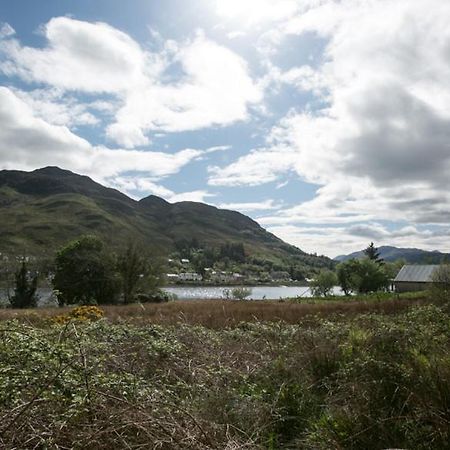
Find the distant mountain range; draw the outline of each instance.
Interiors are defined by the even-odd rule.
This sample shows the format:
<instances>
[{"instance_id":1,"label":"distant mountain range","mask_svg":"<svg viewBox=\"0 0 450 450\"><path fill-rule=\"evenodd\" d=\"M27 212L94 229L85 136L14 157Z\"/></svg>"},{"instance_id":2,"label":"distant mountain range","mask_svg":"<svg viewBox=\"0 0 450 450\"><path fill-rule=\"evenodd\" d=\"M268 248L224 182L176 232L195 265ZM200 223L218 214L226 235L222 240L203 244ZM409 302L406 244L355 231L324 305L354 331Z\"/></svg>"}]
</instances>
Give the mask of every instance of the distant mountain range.
<instances>
[{"instance_id":1,"label":"distant mountain range","mask_svg":"<svg viewBox=\"0 0 450 450\"><path fill-rule=\"evenodd\" d=\"M266 259L287 264L298 264L312 269L332 266L333 262L327 257L310 255L278 238L265 230L252 219L235 211L223 210L205 204L192 202L169 203L161 198L152 195L139 201L134 200L119 191L102 186L91 179L56 167L48 167L30 172L7 170L0 171L0 253L36 255L46 253L51 254L70 240L85 234L97 234L113 248L124 246L129 240L133 239L167 254L175 248L176 242L182 239L190 240L194 238L201 243L215 248L224 243L243 243L247 253L262 260Z\"/></svg>"},{"instance_id":2,"label":"distant mountain range","mask_svg":"<svg viewBox=\"0 0 450 450\"><path fill-rule=\"evenodd\" d=\"M450 261L450 253L442 253L438 251L429 251L413 248L399 248L391 246L382 246L378 248L380 257L389 262L393 262L399 259L404 259L407 263L414 264L438 264L444 261ZM341 255L334 258L334 260L340 262L355 258L360 258L364 257L364 251L362 250L346 255Z\"/></svg>"}]
</instances>

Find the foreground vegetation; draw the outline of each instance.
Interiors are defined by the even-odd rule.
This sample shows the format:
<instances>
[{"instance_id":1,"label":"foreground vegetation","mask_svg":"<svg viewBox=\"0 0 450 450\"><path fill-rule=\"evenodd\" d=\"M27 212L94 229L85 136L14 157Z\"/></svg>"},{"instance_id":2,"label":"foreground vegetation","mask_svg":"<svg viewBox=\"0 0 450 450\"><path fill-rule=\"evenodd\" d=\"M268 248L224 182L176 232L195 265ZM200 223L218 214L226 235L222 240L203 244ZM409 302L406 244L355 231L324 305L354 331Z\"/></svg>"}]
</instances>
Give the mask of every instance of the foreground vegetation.
<instances>
[{"instance_id":1,"label":"foreground vegetation","mask_svg":"<svg viewBox=\"0 0 450 450\"><path fill-rule=\"evenodd\" d=\"M324 449L382 449L387 448L446 449L450 440L450 311L447 304L433 305L425 297L412 299L371 299L365 302L327 302L307 304L288 302L176 302L161 305L92 307L76 310L65 308L35 312L3 310L0 325L0 448L44 448L117 449L121 448L204 449L280 449L285 448Z\"/></svg>"}]
</instances>

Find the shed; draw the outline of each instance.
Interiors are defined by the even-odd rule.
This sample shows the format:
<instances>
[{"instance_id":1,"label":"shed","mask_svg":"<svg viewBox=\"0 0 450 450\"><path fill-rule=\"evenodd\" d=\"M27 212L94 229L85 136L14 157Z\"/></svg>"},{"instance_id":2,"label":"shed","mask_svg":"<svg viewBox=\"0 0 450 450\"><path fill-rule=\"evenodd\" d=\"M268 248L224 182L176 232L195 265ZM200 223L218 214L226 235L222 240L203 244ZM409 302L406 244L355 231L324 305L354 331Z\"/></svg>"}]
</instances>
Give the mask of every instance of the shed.
<instances>
[{"instance_id":1,"label":"shed","mask_svg":"<svg viewBox=\"0 0 450 450\"><path fill-rule=\"evenodd\" d=\"M440 266L438 265L404 265L394 280L395 291L400 293L401 292L422 291L430 287L431 283L433 283L433 275Z\"/></svg>"}]
</instances>

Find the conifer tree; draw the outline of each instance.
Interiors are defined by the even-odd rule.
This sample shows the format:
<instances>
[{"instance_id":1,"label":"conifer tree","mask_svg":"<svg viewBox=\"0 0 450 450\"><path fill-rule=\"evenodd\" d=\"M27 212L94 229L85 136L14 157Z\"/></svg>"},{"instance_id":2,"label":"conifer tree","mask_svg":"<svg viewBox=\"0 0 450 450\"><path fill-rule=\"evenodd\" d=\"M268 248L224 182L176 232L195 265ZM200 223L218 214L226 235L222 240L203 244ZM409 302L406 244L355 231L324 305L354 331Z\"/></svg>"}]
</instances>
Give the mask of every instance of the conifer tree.
<instances>
[{"instance_id":1,"label":"conifer tree","mask_svg":"<svg viewBox=\"0 0 450 450\"><path fill-rule=\"evenodd\" d=\"M370 243L370 244L364 251L365 256L369 259L379 264L383 264L384 262L385 261L381 258L379 253L378 248L375 247L373 242Z\"/></svg>"},{"instance_id":2,"label":"conifer tree","mask_svg":"<svg viewBox=\"0 0 450 450\"><path fill-rule=\"evenodd\" d=\"M29 308L37 306L38 297L36 293L37 287L37 275L31 276L29 275L27 266L25 261L23 259L21 267L15 274L15 287L13 296L10 299L10 303L13 308Z\"/></svg>"}]
</instances>

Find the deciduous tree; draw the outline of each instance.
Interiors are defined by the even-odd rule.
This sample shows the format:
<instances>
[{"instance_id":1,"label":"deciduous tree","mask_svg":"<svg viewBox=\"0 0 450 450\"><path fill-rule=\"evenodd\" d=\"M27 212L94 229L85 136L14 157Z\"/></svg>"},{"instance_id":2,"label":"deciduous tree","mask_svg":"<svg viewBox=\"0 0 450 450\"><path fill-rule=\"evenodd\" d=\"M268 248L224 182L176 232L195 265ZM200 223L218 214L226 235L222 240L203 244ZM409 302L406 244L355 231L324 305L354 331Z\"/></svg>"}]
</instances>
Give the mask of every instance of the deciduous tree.
<instances>
[{"instance_id":1,"label":"deciduous tree","mask_svg":"<svg viewBox=\"0 0 450 450\"><path fill-rule=\"evenodd\" d=\"M69 304L87 304L96 303L101 304L116 303L120 289L120 281L115 269L115 261L113 255L107 249L102 241L94 236L84 236L79 239L71 242L57 253L55 265L55 275L53 281L54 290L58 292L58 300L60 305Z\"/></svg>"}]
</instances>

